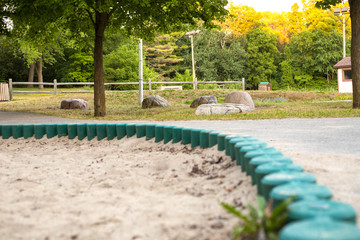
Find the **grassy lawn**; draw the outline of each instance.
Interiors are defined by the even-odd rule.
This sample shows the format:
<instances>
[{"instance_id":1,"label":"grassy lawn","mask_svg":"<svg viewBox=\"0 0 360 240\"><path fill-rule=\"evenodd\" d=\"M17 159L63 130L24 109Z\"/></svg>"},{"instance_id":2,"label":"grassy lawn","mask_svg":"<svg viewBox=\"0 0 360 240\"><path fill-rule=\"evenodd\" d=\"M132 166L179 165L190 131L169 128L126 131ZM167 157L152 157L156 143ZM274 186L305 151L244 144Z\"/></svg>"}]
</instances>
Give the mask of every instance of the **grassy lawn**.
<instances>
[{"instance_id":1,"label":"grassy lawn","mask_svg":"<svg viewBox=\"0 0 360 240\"><path fill-rule=\"evenodd\" d=\"M274 91L270 92L252 91L248 91L255 103L256 110L250 113L242 114L214 115L195 115L195 110L189 107L191 103L196 97L210 95L216 96L219 103L223 102L227 94L235 90L185 90L181 91L168 90L164 91L144 91L144 98L148 96L156 94L162 96L171 103L172 107L162 108L142 109L138 102L138 91L106 92L107 116L100 119L109 120L155 120L159 121L172 120L226 120L249 119L292 118L312 118L335 117L360 117L360 110L352 110L352 101L342 101L352 99L352 94L342 94L331 92L311 92L289 91ZM55 116L79 119L95 119L93 116L93 93L63 93L58 95L43 93L32 94L26 93L14 93L14 99L10 102L0 102L0 111L11 111L32 112ZM71 98L81 98L89 102L90 107L90 111L74 110L61 110L60 107L61 100Z\"/></svg>"}]
</instances>

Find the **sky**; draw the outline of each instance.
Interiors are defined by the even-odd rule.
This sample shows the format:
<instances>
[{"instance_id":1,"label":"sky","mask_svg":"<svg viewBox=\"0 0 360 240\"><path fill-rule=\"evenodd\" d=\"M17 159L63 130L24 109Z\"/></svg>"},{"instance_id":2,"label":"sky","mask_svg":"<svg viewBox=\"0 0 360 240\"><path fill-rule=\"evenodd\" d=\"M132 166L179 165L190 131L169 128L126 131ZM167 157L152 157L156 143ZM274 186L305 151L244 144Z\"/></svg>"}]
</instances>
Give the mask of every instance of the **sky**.
<instances>
[{"instance_id":1,"label":"sky","mask_svg":"<svg viewBox=\"0 0 360 240\"><path fill-rule=\"evenodd\" d=\"M294 3L298 3L298 4L301 10L301 0L232 0L235 6L241 4L253 7L257 12L262 12L266 11L277 12L281 13L282 12L289 12L291 11L291 7Z\"/></svg>"}]
</instances>

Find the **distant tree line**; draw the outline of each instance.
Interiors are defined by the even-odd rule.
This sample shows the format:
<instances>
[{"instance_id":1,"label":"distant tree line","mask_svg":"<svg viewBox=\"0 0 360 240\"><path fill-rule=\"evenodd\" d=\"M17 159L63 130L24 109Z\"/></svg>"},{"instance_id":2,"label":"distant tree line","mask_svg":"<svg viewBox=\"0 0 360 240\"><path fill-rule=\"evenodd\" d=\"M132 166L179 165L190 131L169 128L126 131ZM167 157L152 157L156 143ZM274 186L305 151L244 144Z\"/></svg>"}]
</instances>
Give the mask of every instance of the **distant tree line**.
<instances>
[{"instance_id":1,"label":"distant tree line","mask_svg":"<svg viewBox=\"0 0 360 240\"><path fill-rule=\"evenodd\" d=\"M299 11L298 5L294 5L292 11L288 13L257 13L250 7L241 5L237 6L231 5L229 9L231 14L224 22L218 24L219 28L209 29L204 28L199 24L199 34L194 37L194 46L196 66L196 76L199 81L239 81L245 77L247 89L257 89L259 83L266 81L272 83L274 89L326 89L337 88L335 71L332 66L342 58L342 38L340 22L333 15L331 10L327 11L315 8L315 1L309 0L304 2L303 10ZM19 36L17 38L4 36L0 36L0 81L4 81L11 77L14 81L28 81L31 70L31 63L38 62L41 58L44 81L51 81L55 79L61 82L81 82L94 81L94 70L93 47L90 41L85 39L81 45L72 41L65 33L58 36L50 42L43 45L41 49L32 49L27 47L26 41ZM175 32L168 34L157 34L153 41L144 41L145 54L144 81L150 78L154 81L192 81L191 70L191 54L190 39L182 32ZM104 69L106 82L138 82L138 39L127 37L120 32L112 30L105 40L104 45ZM347 26L347 52L350 53L350 26ZM136 86L122 86L117 89L136 89ZM34 76L42 74L35 71Z\"/></svg>"}]
</instances>

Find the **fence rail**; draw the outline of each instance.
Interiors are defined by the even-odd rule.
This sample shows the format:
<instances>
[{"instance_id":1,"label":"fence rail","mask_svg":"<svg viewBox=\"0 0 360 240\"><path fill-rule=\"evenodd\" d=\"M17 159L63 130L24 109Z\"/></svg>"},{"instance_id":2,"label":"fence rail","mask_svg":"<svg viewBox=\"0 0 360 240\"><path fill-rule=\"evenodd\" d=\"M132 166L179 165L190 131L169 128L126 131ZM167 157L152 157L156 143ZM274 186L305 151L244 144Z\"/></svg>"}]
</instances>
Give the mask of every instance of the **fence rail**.
<instances>
[{"instance_id":1,"label":"fence rail","mask_svg":"<svg viewBox=\"0 0 360 240\"><path fill-rule=\"evenodd\" d=\"M65 91L58 91L57 86L75 85L80 85L84 86L89 85L94 85L94 82L64 82L58 83L56 79L52 82L13 82L12 79L9 79L9 83L10 101L13 97L13 93L54 93L55 95L58 93L85 93L94 92L91 90ZM152 85L155 84L171 85L182 84L193 84L195 89L197 89L197 84L223 84L221 85L230 84L242 84L242 89L245 90L245 80L243 77L242 81L207 81L185 82L152 82L150 78L147 82L142 83L149 85L149 90L152 90ZM14 85L30 85L49 86L53 86L53 91L14 91L13 88ZM122 82L118 83L104 83L105 86L120 85L139 85L139 82Z\"/></svg>"}]
</instances>

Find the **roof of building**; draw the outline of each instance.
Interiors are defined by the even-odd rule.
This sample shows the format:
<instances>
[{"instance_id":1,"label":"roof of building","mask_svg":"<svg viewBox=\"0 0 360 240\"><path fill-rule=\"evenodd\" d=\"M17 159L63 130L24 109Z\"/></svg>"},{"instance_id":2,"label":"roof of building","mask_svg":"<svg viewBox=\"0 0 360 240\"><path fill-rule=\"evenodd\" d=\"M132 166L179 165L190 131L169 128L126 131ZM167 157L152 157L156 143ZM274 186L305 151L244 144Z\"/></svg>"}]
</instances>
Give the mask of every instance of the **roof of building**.
<instances>
[{"instance_id":1,"label":"roof of building","mask_svg":"<svg viewBox=\"0 0 360 240\"><path fill-rule=\"evenodd\" d=\"M346 57L344 58L332 67L336 68L334 69L343 68L351 68L351 57Z\"/></svg>"}]
</instances>

